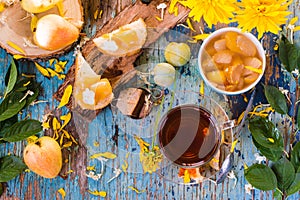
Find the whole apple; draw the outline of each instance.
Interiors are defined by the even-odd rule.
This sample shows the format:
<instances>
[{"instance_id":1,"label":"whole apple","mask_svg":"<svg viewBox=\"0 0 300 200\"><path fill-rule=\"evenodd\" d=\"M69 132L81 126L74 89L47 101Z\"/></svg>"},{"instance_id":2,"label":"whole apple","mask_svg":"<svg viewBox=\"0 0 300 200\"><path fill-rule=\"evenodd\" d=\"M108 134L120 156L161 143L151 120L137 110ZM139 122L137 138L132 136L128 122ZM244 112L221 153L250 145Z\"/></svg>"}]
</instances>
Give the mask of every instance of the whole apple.
<instances>
[{"instance_id":1,"label":"whole apple","mask_svg":"<svg viewBox=\"0 0 300 200\"><path fill-rule=\"evenodd\" d=\"M62 167L62 154L61 149L57 141L52 138L47 136L43 136L33 143L29 143L24 150L24 156L23 154L25 164L27 165L29 169L37 174L46 178L52 178L56 177L59 173Z\"/></svg>"}]
</instances>

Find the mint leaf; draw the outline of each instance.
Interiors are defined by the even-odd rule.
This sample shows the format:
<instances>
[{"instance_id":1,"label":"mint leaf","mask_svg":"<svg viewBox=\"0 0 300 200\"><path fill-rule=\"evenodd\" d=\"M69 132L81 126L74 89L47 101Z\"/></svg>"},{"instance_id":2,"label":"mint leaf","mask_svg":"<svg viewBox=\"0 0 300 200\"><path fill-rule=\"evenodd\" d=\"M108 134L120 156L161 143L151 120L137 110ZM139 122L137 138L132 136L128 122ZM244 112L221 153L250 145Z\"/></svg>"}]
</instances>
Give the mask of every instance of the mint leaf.
<instances>
[{"instance_id":1,"label":"mint leaf","mask_svg":"<svg viewBox=\"0 0 300 200\"><path fill-rule=\"evenodd\" d=\"M295 175L295 177L292 183L288 189L287 190L287 195L290 195L295 193L299 191L300 189L300 167L299 167Z\"/></svg>"},{"instance_id":2,"label":"mint leaf","mask_svg":"<svg viewBox=\"0 0 300 200\"><path fill-rule=\"evenodd\" d=\"M20 121L16 123L4 134L3 138L5 141L12 142L20 141L26 139L26 138L35 134L41 131L42 129L41 122L37 121L38 120L28 119L30 120L26 120Z\"/></svg>"},{"instance_id":3,"label":"mint leaf","mask_svg":"<svg viewBox=\"0 0 300 200\"><path fill-rule=\"evenodd\" d=\"M292 72L297 66L297 63L299 59L300 55L299 51L298 50L295 45L291 44L288 40L283 34L282 36L279 45L279 58L285 68L288 72Z\"/></svg>"},{"instance_id":4,"label":"mint leaf","mask_svg":"<svg viewBox=\"0 0 300 200\"><path fill-rule=\"evenodd\" d=\"M0 161L0 182L6 182L14 178L20 174L26 167L26 166L20 158L16 156L4 156L6 157L2 157Z\"/></svg>"},{"instance_id":5,"label":"mint leaf","mask_svg":"<svg viewBox=\"0 0 300 200\"><path fill-rule=\"evenodd\" d=\"M259 145L265 148L269 148L277 151L282 149L283 151L283 139L281 135L278 130L272 122L265 118L261 117L255 117L250 119L249 124L249 129L252 134L252 136Z\"/></svg>"},{"instance_id":6,"label":"mint leaf","mask_svg":"<svg viewBox=\"0 0 300 200\"><path fill-rule=\"evenodd\" d=\"M295 175L295 170L291 162L284 157L282 158L273 164L271 168L274 172L276 174L278 187L281 191L284 191L289 188L289 187L292 183L294 181Z\"/></svg>"},{"instance_id":7,"label":"mint leaf","mask_svg":"<svg viewBox=\"0 0 300 200\"><path fill-rule=\"evenodd\" d=\"M272 108L274 108L276 112L280 113L281 114L287 114L288 112L288 108L285 96L282 93L279 89L273 86L267 85L265 85L264 88L265 95Z\"/></svg>"},{"instance_id":8,"label":"mint leaf","mask_svg":"<svg viewBox=\"0 0 300 200\"><path fill-rule=\"evenodd\" d=\"M266 191L275 189L277 186L277 181L276 176L272 170L268 167L262 164L254 164L248 168L244 170L244 174L247 181L254 187L261 190Z\"/></svg>"},{"instance_id":9,"label":"mint leaf","mask_svg":"<svg viewBox=\"0 0 300 200\"><path fill-rule=\"evenodd\" d=\"M17 114L18 114L19 111L25 106L26 102L25 100L19 103L13 103L12 105L10 102L4 112L0 114L0 121L3 121L12 117Z\"/></svg>"},{"instance_id":10,"label":"mint leaf","mask_svg":"<svg viewBox=\"0 0 300 200\"><path fill-rule=\"evenodd\" d=\"M290 157L291 162L293 165L295 169L295 170L299 168L300 166L300 142L296 142L298 143L293 147L293 149L291 153L291 159Z\"/></svg>"},{"instance_id":11,"label":"mint leaf","mask_svg":"<svg viewBox=\"0 0 300 200\"><path fill-rule=\"evenodd\" d=\"M280 147L276 148L266 148L262 146L257 143L254 137L252 137L253 142L256 147L260 152L263 156L265 156L268 160L275 161L279 160L281 158L283 151L284 150Z\"/></svg>"},{"instance_id":12,"label":"mint leaf","mask_svg":"<svg viewBox=\"0 0 300 200\"><path fill-rule=\"evenodd\" d=\"M8 83L4 94L4 98L6 97L8 93L12 91L15 85L17 80L17 76L18 74L16 66L13 59L12 58L12 62L10 67L10 71Z\"/></svg>"}]
</instances>

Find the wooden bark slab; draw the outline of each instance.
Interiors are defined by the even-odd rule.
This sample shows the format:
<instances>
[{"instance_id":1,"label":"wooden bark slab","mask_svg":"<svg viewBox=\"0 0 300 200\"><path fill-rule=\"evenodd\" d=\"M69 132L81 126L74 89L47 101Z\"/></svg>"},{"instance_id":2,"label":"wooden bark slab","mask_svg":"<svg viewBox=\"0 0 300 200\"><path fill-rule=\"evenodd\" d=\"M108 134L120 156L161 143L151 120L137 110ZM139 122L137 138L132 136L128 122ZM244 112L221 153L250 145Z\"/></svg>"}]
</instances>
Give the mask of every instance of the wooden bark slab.
<instances>
[{"instance_id":1,"label":"wooden bark slab","mask_svg":"<svg viewBox=\"0 0 300 200\"><path fill-rule=\"evenodd\" d=\"M156 41L161 35L171 29L177 24L185 21L189 10L179 5L179 11L177 17L166 12L162 21L157 20L155 16L160 16L160 11L156 7L159 3L155 1L148 5L142 3L139 1L133 5L127 7L114 18L107 22L93 37L93 38L86 43L82 48L82 53L86 60L97 74L101 74L103 78L108 78L113 86L121 77L123 75L134 69L134 65L133 64L142 51L130 56L118 57L114 57L102 54L94 44L92 40L94 38L113 31L123 25L128 24L140 18L141 18L145 21L147 28L147 38L143 48L145 48ZM73 65L67 75L65 82L59 87L58 91L53 95L59 102L67 85L72 84L73 86L75 79L75 66ZM89 111L79 110L86 116ZM72 109L72 102L69 103L69 108ZM95 116L95 112L93 112L93 116Z\"/></svg>"},{"instance_id":2,"label":"wooden bark slab","mask_svg":"<svg viewBox=\"0 0 300 200\"><path fill-rule=\"evenodd\" d=\"M63 53L73 45L70 45L63 49L51 51L40 48L34 45L33 38L33 34L31 30L31 20L32 18L29 13L22 9L21 5L18 0L15 4L8 7L2 12L0 12L0 46L7 50L9 53L23 55L24 57L33 59L36 58L47 57ZM83 20L83 9L81 4L81 0L65 0L63 1L65 17L72 23L76 24L80 24ZM42 13L37 14L35 15L39 18L48 14L59 14L57 7L51 9ZM8 41L12 42L22 49L25 53L20 52L11 46L7 43Z\"/></svg>"}]
</instances>

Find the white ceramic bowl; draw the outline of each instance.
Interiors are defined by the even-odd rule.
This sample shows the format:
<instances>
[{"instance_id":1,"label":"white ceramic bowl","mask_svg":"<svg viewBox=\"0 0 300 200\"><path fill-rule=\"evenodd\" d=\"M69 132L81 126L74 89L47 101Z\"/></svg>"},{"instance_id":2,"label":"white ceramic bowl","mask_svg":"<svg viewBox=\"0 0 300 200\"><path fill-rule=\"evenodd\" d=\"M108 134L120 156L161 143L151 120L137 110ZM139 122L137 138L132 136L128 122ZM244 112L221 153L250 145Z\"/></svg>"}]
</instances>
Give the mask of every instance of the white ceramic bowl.
<instances>
[{"instance_id":1,"label":"white ceramic bowl","mask_svg":"<svg viewBox=\"0 0 300 200\"><path fill-rule=\"evenodd\" d=\"M266 62L265 53L263 48L261 44L258 40L253 34L249 33L243 33L240 29L233 27L227 27L215 31L206 38L200 48L198 56L198 62L200 73L203 79L207 85L217 92L220 93L228 95L236 95L244 93L255 87L258 82L259 82L263 75L266 67ZM211 41L225 33L230 31L235 32L236 32L243 35L249 39L256 47L257 53L260 58L262 62L262 73L260 73L257 79L249 85L245 87L242 89L234 91L228 91L224 89L217 87L216 84L215 84L210 81L209 81L204 72L202 64L203 55L205 51L206 47L210 42Z\"/></svg>"}]
</instances>

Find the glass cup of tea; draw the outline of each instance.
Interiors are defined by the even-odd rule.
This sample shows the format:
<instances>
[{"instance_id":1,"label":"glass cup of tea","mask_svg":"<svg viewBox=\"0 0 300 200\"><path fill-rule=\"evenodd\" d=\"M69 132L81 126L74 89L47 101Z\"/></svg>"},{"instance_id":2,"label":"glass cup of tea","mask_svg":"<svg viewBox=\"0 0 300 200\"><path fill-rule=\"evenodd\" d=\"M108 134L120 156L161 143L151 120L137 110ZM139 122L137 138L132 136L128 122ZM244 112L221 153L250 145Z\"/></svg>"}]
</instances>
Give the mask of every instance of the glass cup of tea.
<instances>
[{"instance_id":1,"label":"glass cup of tea","mask_svg":"<svg viewBox=\"0 0 300 200\"><path fill-rule=\"evenodd\" d=\"M173 107L163 114L158 125L157 132L157 137L161 152L171 163L183 168L196 168L204 165L214 158L218 151L222 142L222 131L234 127L234 122L228 119L222 108L212 99L208 97L199 95L202 100L200 104L180 104ZM209 102L209 104L203 104L204 101ZM225 120L222 119L225 114ZM218 109L222 109L219 112Z\"/></svg>"},{"instance_id":2,"label":"glass cup of tea","mask_svg":"<svg viewBox=\"0 0 300 200\"><path fill-rule=\"evenodd\" d=\"M218 123L214 116L206 109L197 105L187 104L185 105L178 106L172 109L163 116L160 122L158 135L161 148L164 155L175 164L185 167L185 168L201 166L211 160L216 153L220 145L221 135L218 125Z\"/></svg>"}]
</instances>

